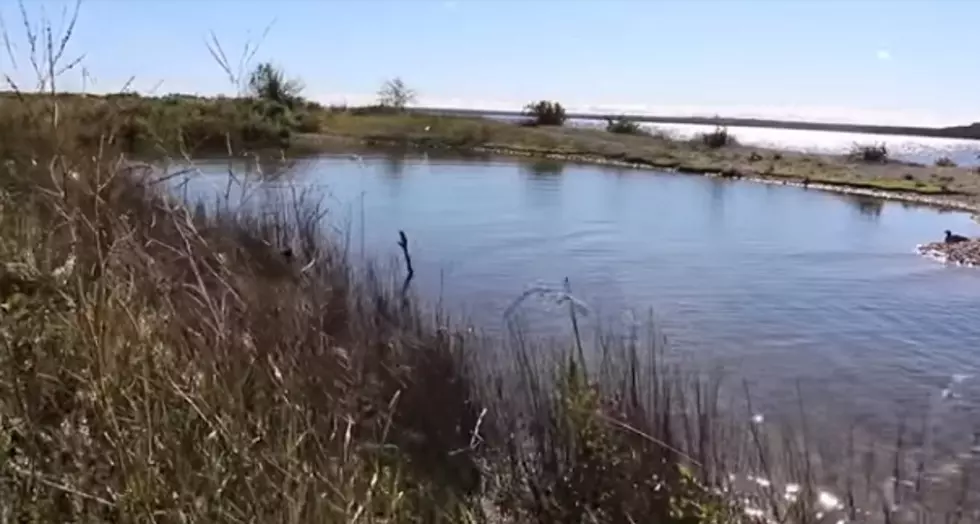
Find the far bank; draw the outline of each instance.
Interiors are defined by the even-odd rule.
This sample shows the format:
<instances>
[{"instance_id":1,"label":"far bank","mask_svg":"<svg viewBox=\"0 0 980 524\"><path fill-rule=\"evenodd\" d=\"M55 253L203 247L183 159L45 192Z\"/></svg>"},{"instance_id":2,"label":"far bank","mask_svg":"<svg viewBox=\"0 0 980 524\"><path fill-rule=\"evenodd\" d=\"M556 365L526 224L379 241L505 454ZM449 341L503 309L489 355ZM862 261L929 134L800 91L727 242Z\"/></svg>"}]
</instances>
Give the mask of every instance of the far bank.
<instances>
[{"instance_id":1,"label":"far bank","mask_svg":"<svg viewBox=\"0 0 980 524\"><path fill-rule=\"evenodd\" d=\"M801 186L972 211L980 211L980 174L977 170L953 165L923 165L891 160L871 143L858 148L853 155L819 155L739 145L734 136L718 141L709 136L683 141L660 135L614 133L604 130L554 126L529 126L480 118L410 114L359 115L347 112L324 115L321 133L297 135L296 143L304 148L340 147L353 141L365 146L402 147L424 149L446 149L494 154L547 158L575 162L597 163Z\"/></svg>"},{"instance_id":2,"label":"far bank","mask_svg":"<svg viewBox=\"0 0 980 524\"><path fill-rule=\"evenodd\" d=\"M925 166L891 159L883 145L859 144L852 155L819 155L746 146L724 128L689 140L646 132L629 119L610 123L609 130L507 122L486 118L422 114L388 107L328 108L308 101L221 97L211 98L175 94L162 97L146 97L130 94L100 96L60 94L57 98L61 118L72 123L71 129L62 126L65 137L86 148L110 140L130 154L143 157L175 156L192 157L231 151L252 151L262 155L327 149L384 146L537 157L576 162L599 163L803 186L973 211L980 210L980 172L974 168L959 167L949 161ZM0 96L0 125L4 131L0 149L10 154L40 157L46 154L31 147L38 142L22 130L21 121L46 110L48 95L6 93Z\"/></svg>"}]
</instances>

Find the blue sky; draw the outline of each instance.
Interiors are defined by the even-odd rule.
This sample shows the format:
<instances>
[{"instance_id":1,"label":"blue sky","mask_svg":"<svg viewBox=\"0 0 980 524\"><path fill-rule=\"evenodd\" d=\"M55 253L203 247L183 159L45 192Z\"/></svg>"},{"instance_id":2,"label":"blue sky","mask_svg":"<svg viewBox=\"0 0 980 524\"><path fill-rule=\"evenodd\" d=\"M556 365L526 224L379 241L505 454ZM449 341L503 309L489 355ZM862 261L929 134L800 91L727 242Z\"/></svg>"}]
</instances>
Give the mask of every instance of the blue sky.
<instances>
[{"instance_id":1,"label":"blue sky","mask_svg":"<svg viewBox=\"0 0 980 524\"><path fill-rule=\"evenodd\" d=\"M91 76L85 88L94 91L117 90L132 76L139 91L216 93L234 90L206 50L205 39L212 29L235 60L245 42L275 21L255 59L272 60L305 81L308 96L326 102L345 100L354 103L368 100L386 78L398 75L416 89L423 104L517 108L531 99L553 98L571 107L673 113L780 116L827 120L924 123L971 122L980 118L980 2L968 0L755 0L166 0L86 0L69 50L87 55L83 63ZM2 0L0 8L19 63L16 71L4 52L0 68L23 83L27 80L26 47L16 1ZM43 7L56 23L67 0L24 0L30 14L37 16ZM81 70L68 74L60 84L67 89L81 89Z\"/></svg>"}]
</instances>

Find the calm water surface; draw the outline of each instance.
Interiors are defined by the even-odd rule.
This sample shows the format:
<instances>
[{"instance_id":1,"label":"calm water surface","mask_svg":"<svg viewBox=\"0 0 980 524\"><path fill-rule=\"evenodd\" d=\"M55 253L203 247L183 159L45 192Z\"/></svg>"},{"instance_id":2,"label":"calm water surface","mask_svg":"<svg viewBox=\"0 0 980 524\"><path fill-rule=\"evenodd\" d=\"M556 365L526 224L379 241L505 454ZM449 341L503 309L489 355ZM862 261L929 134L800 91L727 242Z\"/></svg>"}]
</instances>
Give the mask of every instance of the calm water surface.
<instances>
[{"instance_id":1,"label":"calm water surface","mask_svg":"<svg viewBox=\"0 0 980 524\"><path fill-rule=\"evenodd\" d=\"M328 193L335 220L352 220L354 243L358 243L362 202L364 242L371 254L396 255L397 230L404 229L410 238L420 292L433 300L438 298L490 330L501 327L503 311L529 286L539 283L557 285L568 276L576 293L594 312L589 318L622 321L630 309L642 316L651 309L673 347L723 367L729 375L749 381L764 410L796 404L796 388L802 390L814 415L891 423L912 406L937 401L940 431L961 435L980 414L980 346L980 270L946 267L915 254L914 245L938 239L944 229L980 236L980 229L968 216L803 189L644 171L498 160L479 163L423 157L407 158L325 156L301 161L288 172L288 182L274 182L262 191L276 191L285 184L317 187ZM203 195L224 186L224 169L203 163L203 175L188 182L192 192ZM537 330L564 329L566 321L558 312L543 314L531 304ZM944 400L939 392L955 382L953 395Z\"/></svg>"}]
</instances>

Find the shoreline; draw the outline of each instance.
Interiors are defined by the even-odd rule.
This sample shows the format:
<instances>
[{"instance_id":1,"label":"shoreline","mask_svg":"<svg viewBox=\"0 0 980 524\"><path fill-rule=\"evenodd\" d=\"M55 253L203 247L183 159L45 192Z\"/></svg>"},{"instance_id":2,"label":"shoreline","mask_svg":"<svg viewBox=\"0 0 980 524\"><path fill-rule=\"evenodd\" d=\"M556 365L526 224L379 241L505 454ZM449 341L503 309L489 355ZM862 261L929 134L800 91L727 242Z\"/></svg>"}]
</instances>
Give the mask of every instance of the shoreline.
<instances>
[{"instance_id":1,"label":"shoreline","mask_svg":"<svg viewBox=\"0 0 980 524\"><path fill-rule=\"evenodd\" d=\"M747 181L755 183L796 187L834 193L869 197L923 206L945 211L956 211L980 215L980 201L974 202L963 200L972 196L961 193L933 194L911 190L884 189L869 183L844 181L814 180L786 175L767 175L756 172L743 172L736 168L699 168L671 162L658 162L636 157L616 158L597 153L574 152L513 146L502 144L477 145L468 147L452 146L425 141L407 140L402 137L377 137L363 138L340 135L316 134L316 140L329 139L354 140L370 149L389 147L408 147L420 151L431 150L454 151L465 154L472 153L503 157L536 158L572 163L616 167ZM791 153L783 150L765 149L771 154ZM807 157L830 156L808 154Z\"/></svg>"},{"instance_id":2,"label":"shoreline","mask_svg":"<svg viewBox=\"0 0 980 524\"><path fill-rule=\"evenodd\" d=\"M569 120L603 121L622 118L639 123L652 124L711 126L757 128L803 131L816 131L836 133L852 133L885 136L906 136L918 138L936 138L969 141L980 141L980 123L974 123L943 126L931 126L868 124L837 122L826 122L759 117L685 116L673 116L636 113L586 113L573 111L566 114ZM514 110L474 109L439 107L411 107L409 111L424 114L470 117L522 118L523 112Z\"/></svg>"},{"instance_id":3,"label":"shoreline","mask_svg":"<svg viewBox=\"0 0 980 524\"><path fill-rule=\"evenodd\" d=\"M516 156L545 158L567 162L624 167L634 169L653 170L666 172L746 181L771 185L799 187L837 193L864 196L967 212L980 213L980 204L974 204L946 198L940 198L912 191L893 191L864 187L857 183L840 182L836 184L824 182L806 182L785 177L770 177L735 172L698 170L679 166L671 168L640 162L629 162L606 158L598 155L577 155L547 154L540 156L533 154L523 154L516 150L504 148L480 148L475 151L504 156Z\"/></svg>"}]
</instances>

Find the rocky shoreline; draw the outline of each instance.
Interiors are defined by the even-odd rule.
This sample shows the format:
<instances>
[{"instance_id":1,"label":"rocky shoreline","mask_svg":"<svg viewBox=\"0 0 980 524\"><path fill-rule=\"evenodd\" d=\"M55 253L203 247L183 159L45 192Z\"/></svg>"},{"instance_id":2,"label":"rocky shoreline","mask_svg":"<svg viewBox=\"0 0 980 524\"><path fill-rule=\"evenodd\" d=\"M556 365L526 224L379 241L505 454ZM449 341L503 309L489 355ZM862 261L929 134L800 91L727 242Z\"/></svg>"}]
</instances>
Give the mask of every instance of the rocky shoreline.
<instances>
[{"instance_id":1,"label":"rocky shoreline","mask_svg":"<svg viewBox=\"0 0 980 524\"><path fill-rule=\"evenodd\" d=\"M917 246L917 252L923 255L947 264L968 267L980 267L980 239L972 239L968 241L955 243L935 242Z\"/></svg>"}]
</instances>

